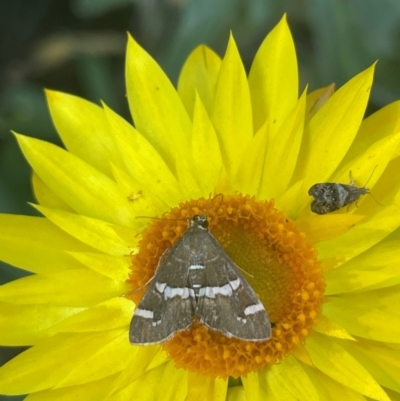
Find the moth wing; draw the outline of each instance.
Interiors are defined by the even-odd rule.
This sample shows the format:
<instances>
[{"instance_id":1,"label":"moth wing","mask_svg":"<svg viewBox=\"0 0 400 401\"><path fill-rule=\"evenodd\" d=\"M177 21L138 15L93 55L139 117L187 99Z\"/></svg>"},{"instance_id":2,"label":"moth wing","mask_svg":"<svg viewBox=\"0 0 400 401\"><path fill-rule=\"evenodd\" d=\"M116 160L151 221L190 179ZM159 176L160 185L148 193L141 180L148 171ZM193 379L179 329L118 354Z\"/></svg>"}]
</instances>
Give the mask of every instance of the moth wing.
<instances>
[{"instance_id":1,"label":"moth wing","mask_svg":"<svg viewBox=\"0 0 400 401\"><path fill-rule=\"evenodd\" d=\"M165 342L177 332L187 329L192 324L194 313L193 300L194 294L192 289L188 288L188 264L182 261L190 251L185 243L184 236L173 248L170 253L158 268L154 277L149 287L136 309L130 325L129 337L132 344L147 345ZM178 260L176 254L182 255Z\"/></svg>"},{"instance_id":2,"label":"moth wing","mask_svg":"<svg viewBox=\"0 0 400 401\"><path fill-rule=\"evenodd\" d=\"M321 191L321 187L323 184L318 183L313 185L312 185L308 191L308 194L315 197L318 197Z\"/></svg>"},{"instance_id":3,"label":"moth wing","mask_svg":"<svg viewBox=\"0 0 400 401\"><path fill-rule=\"evenodd\" d=\"M308 193L315 198L311 204L311 208L312 212L316 213L321 215L330 213L339 209L344 206L342 200L338 200L339 196L337 188L339 184L331 183L319 183L314 185L309 189Z\"/></svg>"},{"instance_id":4,"label":"moth wing","mask_svg":"<svg viewBox=\"0 0 400 401\"><path fill-rule=\"evenodd\" d=\"M200 289L195 315L199 318L200 322L210 329L218 331L229 337L234 337L249 341L264 341L271 338L271 325L267 312L252 288L240 273L237 267L213 236L208 232L204 233L208 235L204 240L204 270L206 287Z\"/></svg>"},{"instance_id":5,"label":"moth wing","mask_svg":"<svg viewBox=\"0 0 400 401\"><path fill-rule=\"evenodd\" d=\"M316 213L321 215L330 213L339 209L341 208L336 205L331 203L315 200L313 200L311 204L311 208L312 212Z\"/></svg>"}]
</instances>

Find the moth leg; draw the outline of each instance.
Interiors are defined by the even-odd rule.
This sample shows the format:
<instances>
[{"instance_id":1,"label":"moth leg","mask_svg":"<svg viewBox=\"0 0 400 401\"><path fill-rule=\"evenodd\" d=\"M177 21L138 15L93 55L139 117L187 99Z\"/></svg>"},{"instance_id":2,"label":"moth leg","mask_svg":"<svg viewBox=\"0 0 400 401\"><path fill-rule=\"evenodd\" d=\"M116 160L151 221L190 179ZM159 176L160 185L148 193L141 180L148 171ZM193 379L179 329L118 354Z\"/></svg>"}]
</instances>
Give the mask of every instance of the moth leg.
<instances>
[{"instance_id":1,"label":"moth leg","mask_svg":"<svg viewBox=\"0 0 400 401\"><path fill-rule=\"evenodd\" d=\"M172 248L166 248L160 258L157 267L153 276L153 278L158 269L163 263L166 259L170 252Z\"/></svg>"},{"instance_id":2,"label":"moth leg","mask_svg":"<svg viewBox=\"0 0 400 401\"><path fill-rule=\"evenodd\" d=\"M347 211L348 213L350 208L354 203L355 205L358 209L358 205L356 200L355 202L348 204Z\"/></svg>"},{"instance_id":3,"label":"moth leg","mask_svg":"<svg viewBox=\"0 0 400 401\"><path fill-rule=\"evenodd\" d=\"M349 174L350 184L351 186L355 186L355 182L352 175L352 171L350 169Z\"/></svg>"},{"instance_id":4,"label":"moth leg","mask_svg":"<svg viewBox=\"0 0 400 401\"><path fill-rule=\"evenodd\" d=\"M128 292L122 295L125 297L126 297L139 291L143 289L149 285L153 280L155 276L158 269L159 269L160 265L162 265L168 255L166 254L170 252L171 248L166 248L160 258L156 269L154 273L150 279L145 283L141 286Z\"/></svg>"}]
</instances>

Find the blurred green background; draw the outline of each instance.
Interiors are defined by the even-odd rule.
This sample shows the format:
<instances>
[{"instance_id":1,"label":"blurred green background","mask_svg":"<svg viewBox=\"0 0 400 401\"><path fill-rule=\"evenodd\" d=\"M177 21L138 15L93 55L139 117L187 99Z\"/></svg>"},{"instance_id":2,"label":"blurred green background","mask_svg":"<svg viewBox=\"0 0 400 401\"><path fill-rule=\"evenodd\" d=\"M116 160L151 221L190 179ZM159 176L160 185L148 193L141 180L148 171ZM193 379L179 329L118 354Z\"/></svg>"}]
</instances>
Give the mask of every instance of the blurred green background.
<instances>
[{"instance_id":1,"label":"blurred green background","mask_svg":"<svg viewBox=\"0 0 400 401\"><path fill-rule=\"evenodd\" d=\"M42 88L50 88L78 95L97 103L102 99L115 110L129 120L124 81L124 56L127 30L157 60L175 83L184 60L196 45L204 42L223 56L230 29L232 30L247 69L262 39L286 12L296 45L300 69L301 89L308 83L311 90L334 82L338 87L379 58L368 114L400 97L400 0L71 0L0 0L0 213L35 214L27 202L34 201L30 185L30 169L21 154L10 130L61 144L50 119ZM22 276L23 272L0 264L0 284ZM21 348L1 348L0 353L0 364L19 352ZM0 397L0 400L18 400L22 397Z\"/></svg>"}]
</instances>

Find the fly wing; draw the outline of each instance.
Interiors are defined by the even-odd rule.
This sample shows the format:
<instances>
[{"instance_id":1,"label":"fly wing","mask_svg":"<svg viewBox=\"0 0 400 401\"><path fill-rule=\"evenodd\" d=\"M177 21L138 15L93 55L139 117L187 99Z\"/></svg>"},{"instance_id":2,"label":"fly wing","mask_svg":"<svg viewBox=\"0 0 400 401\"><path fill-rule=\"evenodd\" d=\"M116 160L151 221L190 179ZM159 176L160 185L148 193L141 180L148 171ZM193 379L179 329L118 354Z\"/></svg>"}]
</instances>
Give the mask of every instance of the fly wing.
<instances>
[{"instance_id":1,"label":"fly wing","mask_svg":"<svg viewBox=\"0 0 400 401\"><path fill-rule=\"evenodd\" d=\"M251 287L240 273L237 267L214 237L207 230L204 234L204 285L198 293L198 301L195 315L199 318L200 322L210 329L218 331L228 337L234 337L249 341L265 341L271 337L271 326L267 312Z\"/></svg>"},{"instance_id":2,"label":"fly wing","mask_svg":"<svg viewBox=\"0 0 400 401\"><path fill-rule=\"evenodd\" d=\"M194 313L194 294L193 289L189 288L188 281L188 263L184 261L190 259L190 250L184 235L171 250L170 254L161 262L151 283L145 294L136 309L130 325L129 337L132 344L148 345L165 342L177 332L187 329L192 324Z\"/></svg>"}]
</instances>

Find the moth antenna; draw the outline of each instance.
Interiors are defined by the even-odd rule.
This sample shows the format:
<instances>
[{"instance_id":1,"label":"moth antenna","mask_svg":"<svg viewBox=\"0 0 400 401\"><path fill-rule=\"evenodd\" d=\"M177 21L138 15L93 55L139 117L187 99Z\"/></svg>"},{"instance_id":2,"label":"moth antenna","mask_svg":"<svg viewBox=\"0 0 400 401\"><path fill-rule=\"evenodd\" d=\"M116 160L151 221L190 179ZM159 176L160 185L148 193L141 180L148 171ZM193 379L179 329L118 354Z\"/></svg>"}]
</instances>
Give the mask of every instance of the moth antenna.
<instances>
[{"instance_id":1,"label":"moth antenna","mask_svg":"<svg viewBox=\"0 0 400 401\"><path fill-rule=\"evenodd\" d=\"M221 201L219 206L220 206L223 200L223 194L221 193L219 194L218 194L211 199L206 212L205 216L208 217L208 214L210 209L213 202L216 198L221 197Z\"/></svg>"},{"instance_id":2,"label":"moth antenna","mask_svg":"<svg viewBox=\"0 0 400 401\"><path fill-rule=\"evenodd\" d=\"M150 282L154 279L155 273L146 283L141 286L122 295L124 297L126 297L139 291L143 289L149 284L152 283Z\"/></svg>"},{"instance_id":3,"label":"moth antenna","mask_svg":"<svg viewBox=\"0 0 400 401\"><path fill-rule=\"evenodd\" d=\"M122 295L122 297L126 297L125 298L143 289L153 280L154 276L151 279L142 286L139 287L126 293Z\"/></svg>"},{"instance_id":4,"label":"moth antenna","mask_svg":"<svg viewBox=\"0 0 400 401\"><path fill-rule=\"evenodd\" d=\"M247 275L252 278L254 278L254 276L245 270L243 269L239 266L235 264L237 268Z\"/></svg>"},{"instance_id":5,"label":"moth antenna","mask_svg":"<svg viewBox=\"0 0 400 401\"><path fill-rule=\"evenodd\" d=\"M372 192L367 193L372 197L372 200L373 198L375 202L379 205L383 207L384 207L384 205L377 201L377 199L370 193Z\"/></svg>"},{"instance_id":6,"label":"moth antenna","mask_svg":"<svg viewBox=\"0 0 400 401\"><path fill-rule=\"evenodd\" d=\"M370 176L363 187L361 187L365 189L368 183L372 177L374 172L376 169L378 165L376 165L373 170ZM383 207L385 207L371 194L373 193L369 192L368 193L377 204ZM351 170L349 173L350 181L350 185L356 186L355 185L355 183L352 177ZM357 208L358 208L358 205L356 200L354 203ZM347 210L348 212L351 205L352 204L349 204Z\"/></svg>"},{"instance_id":7,"label":"moth antenna","mask_svg":"<svg viewBox=\"0 0 400 401\"><path fill-rule=\"evenodd\" d=\"M364 188L365 188L372 177L375 171L378 166L379 165L376 165L373 170L370 176L367 181L363 187ZM378 202L377 202L378 204L380 203Z\"/></svg>"},{"instance_id":8,"label":"moth antenna","mask_svg":"<svg viewBox=\"0 0 400 401\"><path fill-rule=\"evenodd\" d=\"M368 183L372 177L375 171L378 166L379 165L376 165L373 170L370 176L363 187L361 188L366 188L366 187ZM368 193L374 200L377 204L383 207L385 206L383 205L373 196L371 192L368 192ZM351 174L351 170L349 174L350 175L351 185L355 185L354 181ZM355 203L358 208L357 202L355 202Z\"/></svg>"},{"instance_id":9,"label":"moth antenna","mask_svg":"<svg viewBox=\"0 0 400 401\"><path fill-rule=\"evenodd\" d=\"M182 219L175 218L177 219L169 218L163 218L151 216L135 216L135 219L142 218L144 218L156 220L164 220L181 221L187 221L187 219L181 218Z\"/></svg>"}]
</instances>

